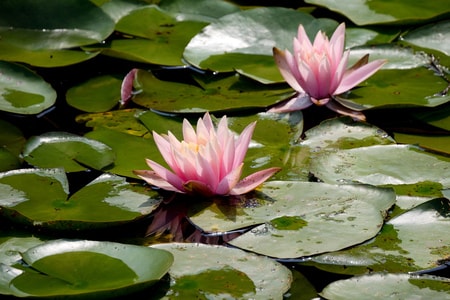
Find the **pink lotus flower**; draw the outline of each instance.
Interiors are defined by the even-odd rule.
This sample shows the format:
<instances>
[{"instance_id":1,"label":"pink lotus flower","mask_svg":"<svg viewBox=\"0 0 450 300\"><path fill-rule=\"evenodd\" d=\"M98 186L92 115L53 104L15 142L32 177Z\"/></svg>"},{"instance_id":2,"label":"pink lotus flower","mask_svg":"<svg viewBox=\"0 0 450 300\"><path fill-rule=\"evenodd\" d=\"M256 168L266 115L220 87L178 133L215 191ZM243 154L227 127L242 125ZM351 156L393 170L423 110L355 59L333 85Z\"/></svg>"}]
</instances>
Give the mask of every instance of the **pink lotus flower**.
<instances>
[{"instance_id":1,"label":"pink lotus flower","mask_svg":"<svg viewBox=\"0 0 450 300\"><path fill-rule=\"evenodd\" d=\"M153 132L153 136L156 144L164 159L172 171L151 160L147 159L147 164L154 171L146 170L137 170L133 172L149 183L166 190L183 193L207 196L218 195L237 195L246 193L254 189L274 174L281 168L271 168L257 172L239 181L242 173L243 163L256 123L252 123L246 127L238 138L229 130L226 116L222 117L216 130L208 113L206 113L203 118L198 120L196 132L186 118L183 122L183 134L184 140L180 142L171 132L163 136Z\"/></svg>"},{"instance_id":2,"label":"pink lotus flower","mask_svg":"<svg viewBox=\"0 0 450 300\"><path fill-rule=\"evenodd\" d=\"M358 106L340 99L335 96L346 92L365 80L379 70L386 61L378 60L368 63L368 55L364 56L353 66L346 70L349 54L348 50L344 52L345 32L345 24L343 23L338 26L330 40L323 32L319 31L312 44L301 24L298 30L298 37L293 40L293 56L288 50L282 51L277 48L273 49L274 57L281 74L290 86L298 92L297 96L279 106L272 107L271 112L286 112L304 109L313 104L320 106L324 105L341 114L347 115L359 120L365 120L365 116L360 112L355 110Z\"/></svg>"}]
</instances>

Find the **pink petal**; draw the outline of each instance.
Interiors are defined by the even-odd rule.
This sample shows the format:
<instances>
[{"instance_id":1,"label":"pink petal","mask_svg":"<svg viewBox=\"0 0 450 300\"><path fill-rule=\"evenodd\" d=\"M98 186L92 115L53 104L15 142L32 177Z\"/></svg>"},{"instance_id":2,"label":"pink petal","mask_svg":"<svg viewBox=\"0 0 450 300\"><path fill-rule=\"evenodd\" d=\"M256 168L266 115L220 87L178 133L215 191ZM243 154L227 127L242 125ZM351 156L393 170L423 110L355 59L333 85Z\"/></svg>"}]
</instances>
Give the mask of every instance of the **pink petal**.
<instances>
[{"instance_id":1,"label":"pink petal","mask_svg":"<svg viewBox=\"0 0 450 300\"><path fill-rule=\"evenodd\" d=\"M203 182L208 185L210 189L215 190L219 182L219 174L218 169L215 165L215 163L219 158L215 157L213 151L206 149L205 148L206 152L201 155L197 155L197 166L198 180Z\"/></svg>"},{"instance_id":2,"label":"pink petal","mask_svg":"<svg viewBox=\"0 0 450 300\"><path fill-rule=\"evenodd\" d=\"M256 122L253 122L247 126L242 132L239 136L237 141L236 142L236 146L234 156L233 168L237 167L242 163L244 159L250 143L252 135L256 125ZM224 155L231 155L231 153L224 153Z\"/></svg>"},{"instance_id":3,"label":"pink petal","mask_svg":"<svg viewBox=\"0 0 450 300\"><path fill-rule=\"evenodd\" d=\"M237 185L233 188L232 189L230 193L232 195L237 195L244 194L256 188L257 187L273 175L281 170L281 168L280 168L275 167L263 170L254 173L244 178L244 179L237 183Z\"/></svg>"},{"instance_id":4,"label":"pink petal","mask_svg":"<svg viewBox=\"0 0 450 300\"><path fill-rule=\"evenodd\" d=\"M374 74L377 71L386 63L386 60L377 60L364 65L356 70L351 70L344 74L342 81L338 88L336 89L335 94L340 94L347 91L351 89Z\"/></svg>"},{"instance_id":5,"label":"pink petal","mask_svg":"<svg viewBox=\"0 0 450 300\"><path fill-rule=\"evenodd\" d=\"M336 67L333 73L330 89L330 95L333 95L337 93L335 92L339 87L343 78L347 71L346 70L349 55L349 51L346 51L342 56L340 61L338 65Z\"/></svg>"},{"instance_id":6,"label":"pink petal","mask_svg":"<svg viewBox=\"0 0 450 300\"><path fill-rule=\"evenodd\" d=\"M350 108L345 107L337 102L335 101L331 101L325 106L328 108L342 115L346 115L351 117L355 120L360 121L365 121L366 119L365 115L361 112L349 109Z\"/></svg>"},{"instance_id":7,"label":"pink petal","mask_svg":"<svg viewBox=\"0 0 450 300\"><path fill-rule=\"evenodd\" d=\"M133 69L127 73L122 82L121 87L121 98L120 103L123 107L124 106L128 103L132 96L133 86L133 82L136 76L137 70L139 69Z\"/></svg>"},{"instance_id":8,"label":"pink petal","mask_svg":"<svg viewBox=\"0 0 450 300\"><path fill-rule=\"evenodd\" d=\"M298 30L297 38L298 40L302 46L302 47L307 48L302 50L304 51L311 52L313 48L313 46L302 24L300 24Z\"/></svg>"},{"instance_id":9,"label":"pink petal","mask_svg":"<svg viewBox=\"0 0 450 300\"><path fill-rule=\"evenodd\" d=\"M146 162L149 167L164 181L162 182L166 182L171 185L178 190L181 191L183 190L182 185L182 181L180 177L169 170L165 168L159 164L151 160L147 159L146 158ZM150 177L153 178L155 177Z\"/></svg>"},{"instance_id":10,"label":"pink petal","mask_svg":"<svg viewBox=\"0 0 450 300\"><path fill-rule=\"evenodd\" d=\"M275 61L277 65L282 76L289 85L295 90L299 92L303 92L304 91L298 81L300 75L298 72L296 63L294 62L294 58L290 52L286 50L287 51L282 51L277 48L273 48L273 53Z\"/></svg>"},{"instance_id":11,"label":"pink petal","mask_svg":"<svg viewBox=\"0 0 450 300\"><path fill-rule=\"evenodd\" d=\"M337 64L340 60L342 56L344 51L345 37L345 23L341 23L337 28L333 34L330 40L331 52L333 61Z\"/></svg>"},{"instance_id":12,"label":"pink petal","mask_svg":"<svg viewBox=\"0 0 450 300\"><path fill-rule=\"evenodd\" d=\"M183 140L188 143L197 143L197 135L194 129L187 119L183 119L182 131L183 133Z\"/></svg>"},{"instance_id":13,"label":"pink petal","mask_svg":"<svg viewBox=\"0 0 450 300\"><path fill-rule=\"evenodd\" d=\"M172 152L172 146L170 142L167 139L160 135L155 132L153 132L153 137L156 145L163 158L170 167L176 172L177 172L176 168L176 164L173 157ZM170 136L170 131L169 134Z\"/></svg>"},{"instance_id":14,"label":"pink petal","mask_svg":"<svg viewBox=\"0 0 450 300\"><path fill-rule=\"evenodd\" d=\"M183 193L183 190L181 190L175 187L167 181L160 177L156 172L148 170L135 170L132 172L150 184L156 186L165 190L178 192Z\"/></svg>"},{"instance_id":15,"label":"pink petal","mask_svg":"<svg viewBox=\"0 0 450 300\"><path fill-rule=\"evenodd\" d=\"M297 96L287 101L277 105L276 105L267 111L269 112L276 113L282 113L291 112L295 111L302 110L312 105L311 99L310 96L305 93L302 93Z\"/></svg>"},{"instance_id":16,"label":"pink petal","mask_svg":"<svg viewBox=\"0 0 450 300\"><path fill-rule=\"evenodd\" d=\"M221 195L225 195L229 194L232 188L238 183L242 173L243 164L242 162L239 166L234 169L221 180L218 185L215 191L216 194Z\"/></svg>"}]
</instances>

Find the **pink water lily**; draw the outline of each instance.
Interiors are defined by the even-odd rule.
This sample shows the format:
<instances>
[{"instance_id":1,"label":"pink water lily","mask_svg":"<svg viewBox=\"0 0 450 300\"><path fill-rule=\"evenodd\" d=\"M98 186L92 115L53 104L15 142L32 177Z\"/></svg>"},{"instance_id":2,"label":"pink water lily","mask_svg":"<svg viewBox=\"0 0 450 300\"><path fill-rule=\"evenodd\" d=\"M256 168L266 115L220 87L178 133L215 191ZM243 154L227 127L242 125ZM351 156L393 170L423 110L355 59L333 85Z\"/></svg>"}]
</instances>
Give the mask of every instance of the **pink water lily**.
<instances>
[{"instance_id":1,"label":"pink water lily","mask_svg":"<svg viewBox=\"0 0 450 300\"><path fill-rule=\"evenodd\" d=\"M272 108L270 112L286 112L304 109L313 104L321 106L323 105L341 114L347 115L359 120L365 120L364 114L356 110L356 105L335 97L351 89L368 78L381 68L386 60L376 60L369 63L367 54L354 65L347 69L349 50L344 52L345 34L345 24L341 23L336 29L330 40L323 32L319 31L312 44L302 25L299 26L298 35L293 42L293 55L287 50L283 51L277 48L273 49L274 57L281 74L290 86L298 92L296 96L285 103Z\"/></svg>"},{"instance_id":2,"label":"pink water lily","mask_svg":"<svg viewBox=\"0 0 450 300\"><path fill-rule=\"evenodd\" d=\"M220 195L237 195L246 193L254 189L274 174L281 168L271 168L256 172L240 180L243 167L243 163L256 123L254 122L247 126L238 137L229 129L226 116L222 117L216 129L209 114L207 113L198 120L196 131L185 118L183 122L183 136L184 140L180 141L169 131L167 135L160 135L153 132L155 142L165 161L171 169L170 170L149 159L145 160L152 170L137 170L133 172L149 183L160 188L181 193L194 194L205 196Z\"/></svg>"}]
</instances>

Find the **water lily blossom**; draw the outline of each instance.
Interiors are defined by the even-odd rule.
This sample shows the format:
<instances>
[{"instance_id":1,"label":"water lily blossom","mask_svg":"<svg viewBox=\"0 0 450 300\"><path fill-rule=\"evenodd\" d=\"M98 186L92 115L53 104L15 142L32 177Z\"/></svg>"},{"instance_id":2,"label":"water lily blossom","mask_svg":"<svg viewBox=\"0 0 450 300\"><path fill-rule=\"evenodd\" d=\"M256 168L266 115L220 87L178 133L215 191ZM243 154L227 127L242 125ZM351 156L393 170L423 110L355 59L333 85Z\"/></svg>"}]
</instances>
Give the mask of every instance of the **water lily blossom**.
<instances>
[{"instance_id":1,"label":"water lily blossom","mask_svg":"<svg viewBox=\"0 0 450 300\"><path fill-rule=\"evenodd\" d=\"M183 136L184 140L180 141L169 131L167 135L159 135L153 131L153 137L158 148L165 161L171 169L170 170L149 159L145 160L152 170L135 170L134 173L149 183L166 190L182 193L206 196L221 195L237 195L246 193L254 189L274 174L281 168L271 168L256 172L239 181L243 168L243 163L256 123L254 122L247 126L238 137L229 129L226 116L222 117L216 129L209 114L207 112L203 118L198 119L196 131L185 118L183 122Z\"/></svg>"},{"instance_id":2,"label":"water lily blossom","mask_svg":"<svg viewBox=\"0 0 450 300\"><path fill-rule=\"evenodd\" d=\"M350 50L344 52L345 34L345 24L341 23L336 29L330 40L323 32L319 31L311 44L303 26L299 25L298 35L293 42L293 55L287 50L283 51L277 48L273 49L275 61L283 77L292 88L298 92L296 96L285 103L272 107L271 112L286 112L304 109L313 104L321 106L323 105L341 114L347 115L359 120L365 120L365 116L358 110L356 105L335 96L348 91L362 82L379 70L386 61L381 59L368 63L368 54L362 58L354 65L346 70Z\"/></svg>"}]
</instances>

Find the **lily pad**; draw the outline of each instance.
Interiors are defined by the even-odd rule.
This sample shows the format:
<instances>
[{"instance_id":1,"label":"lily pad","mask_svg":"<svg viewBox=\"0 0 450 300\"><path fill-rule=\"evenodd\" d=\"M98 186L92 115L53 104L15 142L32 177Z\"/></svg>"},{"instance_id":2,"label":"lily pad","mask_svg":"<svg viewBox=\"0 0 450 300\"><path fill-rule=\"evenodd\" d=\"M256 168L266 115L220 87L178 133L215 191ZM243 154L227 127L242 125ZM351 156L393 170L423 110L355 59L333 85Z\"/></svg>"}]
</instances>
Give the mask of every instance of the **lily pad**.
<instances>
[{"instance_id":1,"label":"lily pad","mask_svg":"<svg viewBox=\"0 0 450 300\"><path fill-rule=\"evenodd\" d=\"M186 20L194 20L198 21L211 22L218 18L222 17L222 16L236 12L240 10L238 6L234 4L227 1L221 0L164 0L159 3L159 7L168 12L176 16L177 19Z\"/></svg>"},{"instance_id":2,"label":"lily pad","mask_svg":"<svg viewBox=\"0 0 450 300\"><path fill-rule=\"evenodd\" d=\"M87 112L103 112L108 111L119 104L121 86L123 78L111 75L105 75L99 77L93 78L79 85L71 87L66 94L66 100L68 104L79 110Z\"/></svg>"},{"instance_id":3,"label":"lily pad","mask_svg":"<svg viewBox=\"0 0 450 300\"><path fill-rule=\"evenodd\" d=\"M294 94L293 90L284 85L277 85L267 86L249 79L236 75L196 76L194 77L195 83L191 84L160 80L150 72L142 70L138 70L135 82L135 88L138 92L134 95L132 99L136 104L162 112L183 113L194 112L198 113L207 111L224 113L228 111L264 109L268 106L290 97Z\"/></svg>"},{"instance_id":4,"label":"lily pad","mask_svg":"<svg viewBox=\"0 0 450 300\"><path fill-rule=\"evenodd\" d=\"M403 36L403 40L411 44L416 45L420 47L434 49L444 53L447 55L450 55L450 47L447 42L450 38L450 20L445 20L443 21L427 25L418 28L409 32Z\"/></svg>"},{"instance_id":5,"label":"lily pad","mask_svg":"<svg viewBox=\"0 0 450 300\"><path fill-rule=\"evenodd\" d=\"M56 100L56 93L54 89L38 75L29 69L20 65L12 63L0 61L0 68L1 72L0 77L0 111L10 112L20 114L37 114L52 106Z\"/></svg>"},{"instance_id":6,"label":"lily pad","mask_svg":"<svg viewBox=\"0 0 450 300\"><path fill-rule=\"evenodd\" d=\"M206 299L283 299L283 295L287 292L292 281L292 274L286 267L268 258L248 253L238 249L234 249L221 246L215 246L200 244L170 243L153 245L152 248L167 250L174 255L174 262L169 271L172 281L169 289L166 294L172 299L191 299L196 298L200 295Z\"/></svg>"},{"instance_id":7,"label":"lily pad","mask_svg":"<svg viewBox=\"0 0 450 300\"><path fill-rule=\"evenodd\" d=\"M375 185L399 185L416 184L430 182L434 182L440 185L444 188L450 187L450 177L444 175L449 173L450 161L444 157L433 155L424 151L417 147L410 145L376 145L374 146L357 148L332 152L324 152L311 162L311 167L310 171L317 177L323 181L328 183L351 182L357 182Z\"/></svg>"},{"instance_id":8,"label":"lily pad","mask_svg":"<svg viewBox=\"0 0 450 300\"><path fill-rule=\"evenodd\" d=\"M197 226L206 232L225 232L250 226L259 225L228 243L232 245L246 250L273 257L282 258L292 258L312 255L344 248L366 241L376 235L382 226L385 211L395 203L395 195L391 189L383 189L362 185L331 185L320 183L279 181L265 182L255 194L248 195L233 202L218 200L212 203L201 203L193 207L189 213L190 220Z\"/></svg>"},{"instance_id":9,"label":"lily pad","mask_svg":"<svg viewBox=\"0 0 450 300\"><path fill-rule=\"evenodd\" d=\"M85 135L87 138L96 140L111 147L115 153L116 157L113 164L105 170L111 173L132 178L139 178L131 171L136 170L149 169L145 162L145 158L155 159L157 162L160 156L153 139L147 138L143 138L120 132L114 130L104 129L99 130L95 130L90 132Z\"/></svg>"},{"instance_id":10,"label":"lily pad","mask_svg":"<svg viewBox=\"0 0 450 300\"><path fill-rule=\"evenodd\" d=\"M77 64L96 57L100 52L96 51L88 52L70 49L47 49L31 50L22 48L18 46L8 44L1 40L0 41L0 59L5 61L20 62L39 67L59 67Z\"/></svg>"},{"instance_id":11,"label":"lily pad","mask_svg":"<svg viewBox=\"0 0 450 300\"><path fill-rule=\"evenodd\" d=\"M104 242L81 240L55 240L31 248L22 254L23 259L29 267L18 269L14 267L4 267L8 272L2 272L3 280L0 281L3 286L8 285L12 295L21 297L25 296L32 297L63 297L68 298L85 297L106 298L128 294L152 285L161 279L173 262L173 255L168 251L140 246L122 244L110 242Z\"/></svg>"},{"instance_id":12,"label":"lily pad","mask_svg":"<svg viewBox=\"0 0 450 300\"><path fill-rule=\"evenodd\" d=\"M0 187L3 195L0 200L1 213L15 222L55 229L70 230L96 228L102 228L132 221L150 213L162 202L158 194L140 185L126 183L124 178L108 174L103 174L75 193L68 199L69 187L64 171L60 169L22 169L0 173Z\"/></svg>"},{"instance_id":13,"label":"lily pad","mask_svg":"<svg viewBox=\"0 0 450 300\"><path fill-rule=\"evenodd\" d=\"M335 21L328 19L314 19L311 15L290 9L275 7L261 7L228 14L207 26L189 42L184 52L184 58L191 64L199 68L222 72L227 72L238 70L245 74L250 74L252 78L265 83L272 82L282 82L283 80L276 66L272 56L272 48L275 46L279 48L291 48L293 37L296 36L299 24L304 24L306 32L314 36L319 29L329 33L338 25Z\"/></svg>"},{"instance_id":14,"label":"lily pad","mask_svg":"<svg viewBox=\"0 0 450 300\"><path fill-rule=\"evenodd\" d=\"M115 155L112 149L106 145L97 141L73 134L62 132L48 132L38 136L34 136L29 139L26 144L23 151L23 159L34 166L45 168L55 168L62 167L68 172L77 172L87 170L87 167L100 170L113 163L115 158Z\"/></svg>"},{"instance_id":15,"label":"lily pad","mask_svg":"<svg viewBox=\"0 0 450 300\"><path fill-rule=\"evenodd\" d=\"M92 128L93 130L104 129L109 129L125 133L132 135L146 138L150 138L150 132L142 123L142 115L151 112L138 109L123 109L119 110L115 110L101 113L80 114L76 118L77 123L84 123L86 127Z\"/></svg>"},{"instance_id":16,"label":"lily pad","mask_svg":"<svg viewBox=\"0 0 450 300\"><path fill-rule=\"evenodd\" d=\"M0 119L0 171L4 171L14 169L19 167L21 163L19 156L26 141L21 131L16 127L8 122L4 121Z\"/></svg>"},{"instance_id":17,"label":"lily pad","mask_svg":"<svg viewBox=\"0 0 450 300\"><path fill-rule=\"evenodd\" d=\"M327 148L348 149L366 146L389 144L394 144L395 140L384 131L378 127L365 123L353 121L350 117L340 117L342 118L329 119L324 121L318 125L306 131L304 140L299 144L310 147L312 151L317 152L323 149Z\"/></svg>"},{"instance_id":18,"label":"lily pad","mask_svg":"<svg viewBox=\"0 0 450 300\"><path fill-rule=\"evenodd\" d=\"M28 50L59 49L70 48L100 42L107 38L114 30L114 24L113 20L94 4L89 1L65 0L67 1L49 0L42 4L32 0L6 0L1 2L0 9L0 33L2 37L2 42Z\"/></svg>"},{"instance_id":19,"label":"lily pad","mask_svg":"<svg viewBox=\"0 0 450 300\"><path fill-rule=\"evenodd\" d=\"M360 274L374 271L378 272L405 273L434 268L439 265L450 256L450 237L445 233L449 231L450 203L448 199L438 198L426 202L393 218L385 224L379 234L373 239L361 245L340 251L323 254L312 258L308 263L325 270L336 273L351 274Z\"/></svg>"},{"instance_id":20,"label":"lily pad","mask_svg":"<svg viewBox=\"0 0 450 300\"><path fill-rule=\"evenodd\" d=\"M138 37L140 38L115 39L109 44L94 45L84 48L86 50L102 51L103 54L124 59L148 63L164 65L177 66L186 64L182 60L182 55L184 50L190 39L202 29L207 23L196 21L179 21L174 17L155 6L146 6L131 11L120 19L116 26L116 30L128 36Z\"/></svg>"},{"instance_id":21,"label":"lily pad","mask_svg":"<svg viewBox=\"0 0 450 300\"><path fill-rule=\"evenodd\" d=\"M338 2L333 0L305 0L306 3L323 6L333 11L343 14L357 25L380 24L403 24L416 23L442 15L449 11L446 0L440 0L425 2L418 0L408 0L410 1L398 0L387 1L381 0L374 0L370 1L362 0L351 0Z\"/></svg>"},{"instance_id":22,"label":"lily pad","mask_svg":"<svg viewBox=\"0 0 450 300\"><path fill-rule=\"evenodd\" d=\"M323 298L336 300L357 299L386 299L393 298L394 294L396 299L450 299L450 280L446 278L424 275L420 276L405 274L393 274L375 273L370 275L358 276L348 279L335 281L327 286L320 294Z\"/></svg>"}]
</instances>

